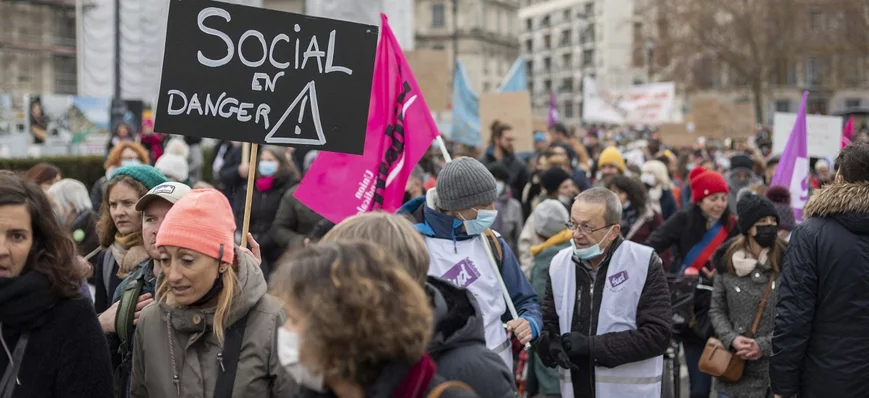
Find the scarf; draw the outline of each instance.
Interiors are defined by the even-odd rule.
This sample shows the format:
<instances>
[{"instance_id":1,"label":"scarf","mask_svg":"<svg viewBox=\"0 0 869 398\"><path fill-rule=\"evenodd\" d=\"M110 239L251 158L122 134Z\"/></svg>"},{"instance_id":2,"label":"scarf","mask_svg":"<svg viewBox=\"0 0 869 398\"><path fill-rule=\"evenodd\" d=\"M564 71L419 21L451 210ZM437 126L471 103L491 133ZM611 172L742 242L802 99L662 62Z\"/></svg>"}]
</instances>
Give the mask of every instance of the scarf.
<instances>
[{"instance_id":1,"label":"scarf","mask_svg":"<svg viewBox=\"0 0 869 398\"><path fill-rule=\"evenodd\" d=\"M399 385L392 394L392 398L421 398L425 396L425 392L436 373L436 365L428 353L419 359L407 372Z\"/></svg>"},{"instance_id":2,"label":"scarf","mask_svg":"<svg viewBox=\"0 0 869 398\"><path fill-rule=\"evenodd\" d=\"M744 249L741 249L734 252L731 259L734 271L738 277L742 277L749 274L759 265L764 268L768 268L768 257L769 249L763 249L760 253L759 257L756 260L750 253Z\"/></svg>"},{"instance_id":3,"label":"scarf","mask_svg":"<svg viewBox=\"0 0 869 398\"><path fill-rule=\"evenodd\" d=\"M13 329L24 330L32 330L44 324L48 318L48 311L57 303L58 298L52 290L52 286L47 276L35 271L30 271L14 278L0 278L0 323Z\"/></svg>"},{"instance_id":4,"label":"scarf","mask_svg":"<svg viewBox=\"0 0 869 398\"><path fill-rule=\"evenodd\" d=\"M109 247L115 261L118 265L119 269L117 275L121 279L125 278L133 269L143 262L149 259L150 257L145 250L140 233L131 234L123 236L116 232L113 244Z\"/></svg>"},{"instance_id":5,"label":"scarf","mask_svg":"<svg viewBox=\"0 0 869 398\"><path fill-rule=\"evenodd\" d=\"M256 180L255 184L258 191L262 192L266 192L272 189L275 181L274 176L270 176L266 177L262 177Z\"/></svg>"},{"instance_id":6,"label":"scarf","mask_svg":"<svg viewBox=\"0 0 869 398\"><path fill-rule=\"evenodd\" d=\"M622 231L629 231L636 222L639 217L639 212L631 206L629 201L623 209L621 227Z\"/></svg>"},{"instance_id":7,"label":"scarf","mask_svg":"<svg viewBox=\"0 0 869 398\"><path fill-rule=\"evenodd\" d=\"M649 203L654 211L658 213L662 213L660 201L661 197L662 199L663 189L660 187L654 187L649 190Z\"/></svg>"},{"instance_id":8,"label":"scarf","mask_svg":"<svg viewBox=\"0 0 869 398\"><path fill-rule=\"evenodd\" d=\"M532 246L530 250L532 255L536 257L540 253L549 248L559 245L563 243L568 242L572 239L573 232L566 229L561 232L547 239L544 243L537 245Z\"/></svg>"}]
</instances>

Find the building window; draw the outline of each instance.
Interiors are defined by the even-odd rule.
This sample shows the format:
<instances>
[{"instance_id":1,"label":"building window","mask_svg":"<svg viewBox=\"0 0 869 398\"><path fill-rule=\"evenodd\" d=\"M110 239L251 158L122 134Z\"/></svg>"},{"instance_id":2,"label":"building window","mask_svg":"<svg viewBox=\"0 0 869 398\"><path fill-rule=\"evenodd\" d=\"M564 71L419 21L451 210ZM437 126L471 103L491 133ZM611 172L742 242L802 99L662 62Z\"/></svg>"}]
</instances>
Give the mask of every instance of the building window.
<instances>
[{"instance_id":1,"label":"building window","mask_svg":"<svg viewBox=\"0 0 869 398\"><path fill-rule=\"evenodd\" d=\"M645 41L643 33L643 24L639 22L634 22L632 34L633 36L632 61L633 67L638 68L646 66L647 62L646 57L647 57L646 50L644 47Z\"/></svg>"},{"instance_id":2,"label":"building window","mask_svg":"<svg viewBox=\"0 0 869 398\"><path fill-rule=\"evenodd\" d=\"M569 46L572 44L571 41L572 31L569 29L565 29L567 30L562 31L560 42L561 47L562 46Z\"/></svg>"},{"instance_id":3,"label":"building window","mask_svg":"<svg viewBox=\"0 0 869 398\"><path fill-rule=\"evenodd\" d=\"M857 85L862 83L863 79L863 73L865 61L862 57L854 56L844 57L844 66L843 64L844 72L843 79L845 84L850 85Z\"/></svg>"},{"instance_id":4,"label":"building window","mask_svg":"<svg viewBox=\"0 0 869 398\"><path fill-rule=\"evenodd\" d=\"M544 27L549 27L550 25L550 20L549 16L544 16L541 21L541 26Z\"/></svg>"},{"instance_id":5,"label":"building window","mask_svg":"<svg viewBox=\"0 0 869 398\"><path fill-rule=\"evenodd\" d=\"M544 71L549 72L551 72L551 59L550 57L546 57L543 59Z\"/></svg>"},{"instance_id":6,"label":"building window","mask_svg":"<svg viewBox=\"0 0 869 398\"><path fill-rule=\"evenodd\" d=\"M821 32L824 28L824 15L823 11L819 10L814 10L810 12L809 21L809 25L810 31L817 32Z\"/></svg>"},{"instance_id":7,"label":"building window","mask_svg":"<svg viewBox=\"0 0 869 398\"><path fill-rule=\"evenodd\" d=\"M569 22L571 19L571 10L568 9L563 11L563 19L565 22Z\"/></svg>"},{"instance_id":8,"label":"building window","mask_svg":"<svg viewBox=\"0 0 869 398\"><path fill-rule=\"evenodd\" d=\"M572 64L572 53L567 53L562 56L562 67L565 69L569 69L573 67Z\"/></svg>"},{"instance_id":9,"label":"building window","mask_svg":"<svg viewBox=\"0 0 869 398\"><path fill-rule=\"evenodd\" d=\"M567 93L568 92L572 92L573 88L573 79L571 78L566 78L562 80L561 88L560 86L559 91L559 92L563 92Z\"/></svg>"},{"instance_id":10,"label":"building window","mask_svg":"<svg viewBox=\"0 0 869 398\"><path fill-rule=\"evenodd\" d=\"M432 49L437 50L444 50L445 48L444 44L440 43L436 44L435 43L432 47Z\"/></svg>"},{"instance_id":11,"label":"building window","mask_svg":"<svg viewBox=\"0 0 869 398\"><path fill-rule=\"evenodd\" d=\"M58 94L77 94L77 89L76 58L72 57L55 56L53 60L54 62L54 77L55 83L54 92Z\"/></svg>"},{"instance_id":12,"label":"building window","mask_svg":"<svg viewBox=\"0 0 869 398\"><path fill-rule=\"evenodd\" d=\"M809 57L806 62L806 84L809 86L818 86L823 84L824 70L825 67L823 59L816 57Z\"/></svg>"},{"instance_id":13,"label":"building window","mask_svg":"<svg viewBox=\"0 0 869 398\"><path fill-rule=\"evenodd\" d=\"M586 18L592 18L594 15L594 2L590 2L585 5L585 14Z\"/></svg>"},{"instance_id":14,"label":"building window","mask_svg":"<svg viewBox=\"0 0 869 398\"><path fill-rule=\"evenodd\" d=\"M565 118L573 118L574 116L574 108L573 101L571 100L567 100L564 102L563 109L563 114Z\"/></svg>"},{"instance_id":15,"label":"building window","mask_svg":"<svg viewBox=\"0 0 869 398\"><path fill-rule=\"evenodd\" d=\"M861 100L858 98L846 98L845 101L845 109L849 109L858 108L861 106Z\"/></svg>"},{"instance_id":16,"label":"building window","mask_svg":"<svg viewBox=\"0 0 869 398\"><path fill-rule=\"evenodd\" d=\"M526 21L526 30L529 31L533 30L533 22L531 18L527 18Z\"/></svg>"},{"instance_id":17,"label":"building window","mask_svg":"<svg viewBox=\"0 0 869 398\"><path fill-rule=\"evenodd\" d=\"M529 60L530 61L526 61L526 73L532 73L534 72L533 65L534 67L533 61Z\"/></svg>"},{"instance_id":18,"label":"building window","mask_svg":"<svg viewBox=\"0 0 869 398\"><path fill-rule=\"evenodd\" d=\"M551 39L550 35L546 35L543 37L544 41L544 48L547 49L551 49Z\"/></svg>"},{"instance_id":19,"label":"building window","mask_svg":"<svg viewBox=\"0 0 869 398\"><path fill-rule=\"evenodd\" d=\"M432 14L432 18L431 23L432 28L441 28L445 26L445 5L442 3L437 3L433 4L431 10Z\"/></svg>"},{"instance_id":20,"label":"building window","mask_svg":"<svg viewBox=\"0 0 869 398\"><path fill-rule=\"evenodd\" d=\"M784 99L786 100L776 100L775 103L775 111L781 113L786 113L790 112L790 100Z\"/></svg>"},{"instance_id":21,"label":"building window","mask_svg":"<svg viewBox=\"0 0 869 398\"><path fill-rule=\"evenodd\" d=\"M533 50L533 43L532 39L527 39L525 42L526 51L527 53L531 53Z\"/></svg>"},{"instance_id":22,"label":"building window","mask_svg":"<svg viewBox=\"0 0 869 398\"><path fill-rule=\"evenodd\" d=\"M490 87L491 87L489 82L484 82L483 87L483 91L486 92L490 91Z\"/></svg>"},{"instance_id":23,"label":"building window","mask_svg":"<svg viewBox=\"0 0 869 398\"><path fill-rule=\"evenodd\" d=\"M583 56L582 65L585 67L593 66L594 64L594 50L584 50L583 52Z\"/></svg>"},{"instance_id":24,"label":"building window","mask_svg":"<svg viewBox=\"0 0 869 398\"><path fill-rule=\"evenodd\" d=\"M544 81L544 88L546 93L550 93L552 90L552 84L551 80L547 79L545 80Z\"/></svg>"},{"instance_id":25,"label":"building window","mask_svg":"<svg viewBox=\"0 0 869 398\"><path fill-rule=\"evenodd\" d=\"M534 93L534 84L533 80L529 80L528 83L528 89L529 93Z\"/></svg>"}]
</instances>

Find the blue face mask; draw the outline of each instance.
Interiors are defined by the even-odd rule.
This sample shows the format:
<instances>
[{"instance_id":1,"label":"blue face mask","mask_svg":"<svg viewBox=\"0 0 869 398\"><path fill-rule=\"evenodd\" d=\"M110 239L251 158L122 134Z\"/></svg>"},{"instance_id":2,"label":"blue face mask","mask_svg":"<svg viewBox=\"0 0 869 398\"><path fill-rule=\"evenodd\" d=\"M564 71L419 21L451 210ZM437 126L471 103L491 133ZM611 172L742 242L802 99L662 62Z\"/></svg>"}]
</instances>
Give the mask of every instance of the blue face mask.
<instances>
[{"instance_id":1,"label":"blue face mask","mask_svg":"<svg viewBox=\"0 0 869 398\"><path fill-rule=\"evenodd\" d=\"M487 229L491 227L495 220L498 214L498 210L478 210L474 209L477 213L476 219L468 220L463 220L466 231L468 235L478 235L483 233Z\"/></svg>"},{"instance_id":2,"label":"blue face mask","mask_svg":"<svg viewBox=\"0 0 869 398\"><path fill-rule=\"evenodd\" d=\"M258 165L258 170L261 175L266 177L274 175L278 171L278 166L277 162L271 161L260 161Z\"/></svg>"},{"instance_id":3,"label":"blue face mask","mask_svg":"<svg viewBox=\"0 0 869 398\"><path fill-rule=\"evenodd\" d=\"M497 183L496 181L496 188L498 196L502 195L504 191L505 187L505 184L502 182L498 181Z\"/></svg>"},{"instance_id":4,"label":"blue face mask","mask_svg":"<svg viewBox=\"0 0 869 398\"><path fill-rule=\"evenodd\" d=\"M130 166L139 165L142 163L137 159L127 159L121 161L121 166L123 167Z\"/></svg>"},{"instance_id":5,"label":"blue face mask","mask_svg":"<svg viewBox=\"0 0 869 398\"><path fill-rule=\"evenodd\" d=\"M586 248L577 248L574 239L571 239L571 246L573 250L574 255L582 260L586 260L597 257L603 254L603 251L600 246L601 241L605 238L602 238L599 242L593 245ZM607 236L611 230L615 226L612 226L607 230Z\"/></svg>"}]
</instances>

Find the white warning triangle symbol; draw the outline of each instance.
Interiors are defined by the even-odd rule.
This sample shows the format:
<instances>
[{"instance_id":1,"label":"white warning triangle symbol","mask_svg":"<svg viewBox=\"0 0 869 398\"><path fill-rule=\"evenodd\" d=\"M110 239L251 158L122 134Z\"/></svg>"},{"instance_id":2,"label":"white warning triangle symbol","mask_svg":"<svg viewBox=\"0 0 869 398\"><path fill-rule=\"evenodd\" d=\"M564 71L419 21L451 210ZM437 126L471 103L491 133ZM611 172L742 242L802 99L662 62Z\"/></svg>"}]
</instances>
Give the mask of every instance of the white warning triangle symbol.
<instances>
[{"instance_id":1,"label":"white warning triangle symbol","mask_svg":"<svg viewBox=\"0 0 869 398\"><path fill-rule=\"evenodd\" d=\"M324 145L326 141L321 124L316 92L315 82L311 81L304 87L281 117L264 138L265 142L271 144L291 144L314 145ZM274 136L287 118L298 105L299 111L298 123L301 124L305 114L306 104L310 104L310 113L313 120L317 138L284 137ZM293 130L295 135L299 135L303 132L298 124Z\"/></svg>"}]
</instances>

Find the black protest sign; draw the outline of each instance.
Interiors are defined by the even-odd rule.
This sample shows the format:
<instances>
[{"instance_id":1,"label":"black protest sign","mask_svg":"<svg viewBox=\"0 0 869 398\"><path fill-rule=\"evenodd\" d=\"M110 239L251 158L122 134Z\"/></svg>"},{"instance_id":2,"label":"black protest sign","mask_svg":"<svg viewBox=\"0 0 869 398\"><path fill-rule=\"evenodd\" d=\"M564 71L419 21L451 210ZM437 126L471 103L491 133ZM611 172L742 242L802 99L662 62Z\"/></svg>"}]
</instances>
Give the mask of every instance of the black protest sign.
<instances>
[{"instance_id":1,"label":"black protest sign","mask_svg":"<svg viewBox=\"0 0 869 398\"><path fill-rule=\"evenodd\" d=\"M379 27L204 0L171 0L170 5L161 83L154 130L161 132L265 144L312 148L320 150L356 154L363 153L378 32Z\"/></svg>"}]
</instances>

